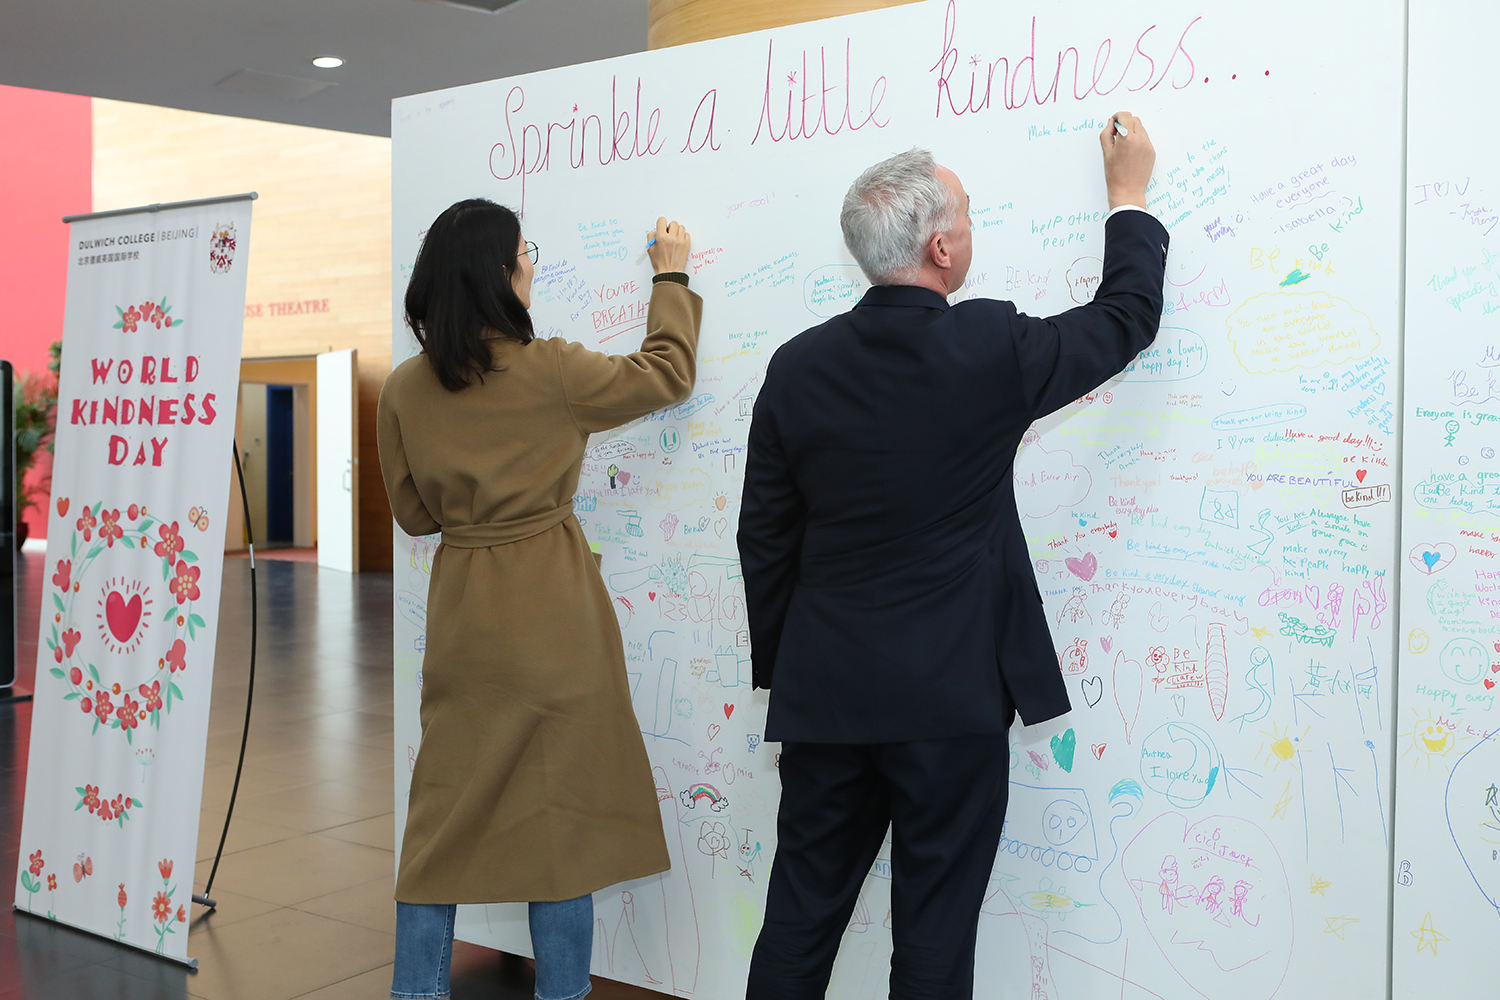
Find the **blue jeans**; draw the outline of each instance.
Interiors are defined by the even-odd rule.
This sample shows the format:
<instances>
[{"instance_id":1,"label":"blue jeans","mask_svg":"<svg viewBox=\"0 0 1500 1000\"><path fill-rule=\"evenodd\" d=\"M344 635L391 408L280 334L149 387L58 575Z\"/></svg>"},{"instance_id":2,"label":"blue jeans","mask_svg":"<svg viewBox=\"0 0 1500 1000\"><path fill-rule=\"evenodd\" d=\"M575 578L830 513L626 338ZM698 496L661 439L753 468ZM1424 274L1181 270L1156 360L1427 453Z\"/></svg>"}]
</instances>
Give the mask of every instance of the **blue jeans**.
<instances>
[{"instance_id":1,"label":"blue jeans","mask_svg":"<svg viewBox=\"0 0 1500 1000\"><path fill-rule=\"evenodd\" d=\"M535 902L528 904L529 923L537 969L535 992L536 1000L579 1000L591 991L589 972L593 940L593 896L587 895L561 902ZM391 996L397 1000L446 1000L450 995L449 981L456 906L440 904L410 904L398 902L394 975Z\"/></svg>"}]
</instances>

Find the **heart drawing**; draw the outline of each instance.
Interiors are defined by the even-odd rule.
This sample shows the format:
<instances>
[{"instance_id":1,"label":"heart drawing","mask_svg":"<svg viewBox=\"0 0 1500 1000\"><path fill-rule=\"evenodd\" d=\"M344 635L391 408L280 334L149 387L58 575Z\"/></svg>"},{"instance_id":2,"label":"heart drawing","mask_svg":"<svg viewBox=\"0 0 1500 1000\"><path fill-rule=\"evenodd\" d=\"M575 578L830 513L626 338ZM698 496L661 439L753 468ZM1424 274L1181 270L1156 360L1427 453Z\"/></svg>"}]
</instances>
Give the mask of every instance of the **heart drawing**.
<instances>
[{"instance_id":1,"label":"heart drawing","mask_svg":"<svg viewBox=\"0 0 1500 1000\"><path fill-rule=\"evenodd\" d=\"M1451 564L1456 556L1455 546L1449 543L1422 542L1413 547L1409 554L1409 561L1414 568L1427 575L1432 575L1444 569Z\"/></svg>"},{"instance_id":2,"label":"heart drawing","mask_svg":"<svg viewBox=\"0 0 1500 1000\"><path fill-rule=\"evenodd\" d=\"M1087 553L1082 560L1069 557L1065 559L1065 567L1076 576L1086 582L1091 580L1097 571L1098 565L1096 556L1092 553Z\"/></svg>"},{"instance_id":3,"label":"heart drawing","mask_svg":"<svg viewBox=\"0 0 1500 1000\"><path fill-rule=\"evenodd\" d=\"M1074 729L1069 728L1063 735L1052 737L1050 743L1053 758L1060 767L1066 772L1071 772L1074 760L1077 740Z\"/></svg>"},{"instance_id":4,"label":"heart drawing","mask_svg":"<svg viewBox=\"0 0 1500 1000\"><path fill-rule=\"evenodd\" d=\"M1080 684L1086 702L1090 708L1095 707L1102 698L1103 690L1102 678L1097 677L1085 677Z\"/></svg>"},{"instance_id":5,"label":"heart drawing","mask_svg":"<svg viewBox=\"0 0 1500 1000\"><path fill-rule=\"evenodd\" d=\"M66 516L69 508L70 502L69 498L63 497L56 500L56 505L59 516Z\"/></svg>"},{"instance_id":6,"label":"heart drawing","mask_svg":"<svg viewBox=\"0 0 1500 1000\"><path fill-rule=\"evenodd\" d=\"M142 600L140 594L133 594L128 603L119 591L111 591L106 598L105 613L107 627L116 640L122 644L128 642L140 621L142 609Z\"/></svg>"}]
</instances>

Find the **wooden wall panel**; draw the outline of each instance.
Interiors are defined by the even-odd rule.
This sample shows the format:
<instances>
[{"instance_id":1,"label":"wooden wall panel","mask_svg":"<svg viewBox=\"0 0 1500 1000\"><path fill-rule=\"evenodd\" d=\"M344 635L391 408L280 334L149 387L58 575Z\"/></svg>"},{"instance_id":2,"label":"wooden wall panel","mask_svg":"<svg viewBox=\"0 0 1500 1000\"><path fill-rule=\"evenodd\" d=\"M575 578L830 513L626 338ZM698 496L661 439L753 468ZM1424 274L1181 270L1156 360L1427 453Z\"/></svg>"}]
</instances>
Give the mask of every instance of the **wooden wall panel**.
<instances>
[{"instance_id":1,"label":"wooden wall panel","mask_svg":"<svg viewBox=\"0 0 1500 1000\"><path fill-rule=\"evenodd\" d=\"M740 0L731 4L720 0L648 0L648 48L654 49L842 15L911 3L917 0Z\"/></svg>"},{"instance_id":2,"label":"wooden wall panel","mask_svg":"<svg viewBox=\"0 0 1500 1000\"><path fill-rule=\"evenodd\" d=\"M359 377L359 562L366 569L391 568L391 518L379 472L374 423L376 400L390 368L390 139L96 99L94 107L93 205L102 210L255 190L260 196L254 207L247 286L244 350L245 358L303 356L334 349L357 348Z\"/></svg>"}]
</instances>

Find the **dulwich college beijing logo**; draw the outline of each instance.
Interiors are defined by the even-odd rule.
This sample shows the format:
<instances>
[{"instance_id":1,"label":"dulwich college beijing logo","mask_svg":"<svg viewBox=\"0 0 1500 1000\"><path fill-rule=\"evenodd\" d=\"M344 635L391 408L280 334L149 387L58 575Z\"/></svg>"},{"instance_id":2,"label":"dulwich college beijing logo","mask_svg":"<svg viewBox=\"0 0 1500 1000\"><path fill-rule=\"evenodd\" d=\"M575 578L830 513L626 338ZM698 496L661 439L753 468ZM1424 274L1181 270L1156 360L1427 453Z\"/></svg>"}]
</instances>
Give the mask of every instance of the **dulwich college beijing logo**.
<instances>
[{"instance_id":1,"label":"dulwich college beijing logo","mask_svg":"<svg viewBox=\"0 0 1500 1000\"><path fill-rule=\"evenodd\" d=\"M231 270L237 246L237 233L233 222L216 224L211 231L209 243L209 260L211 273L225 273Z\"/></svg>"}]
</instances>

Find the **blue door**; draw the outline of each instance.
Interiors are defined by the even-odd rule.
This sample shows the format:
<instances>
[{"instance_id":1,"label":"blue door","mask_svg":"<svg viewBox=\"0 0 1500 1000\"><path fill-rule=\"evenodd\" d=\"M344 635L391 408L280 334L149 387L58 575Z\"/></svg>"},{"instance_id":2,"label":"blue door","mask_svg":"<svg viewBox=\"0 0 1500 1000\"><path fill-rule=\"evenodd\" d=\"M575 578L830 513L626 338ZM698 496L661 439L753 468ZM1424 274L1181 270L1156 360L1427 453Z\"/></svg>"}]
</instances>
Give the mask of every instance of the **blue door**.
<instances>
[{"instance_id":1,"label":"blue door","mask_svg":"<svg viewBox=\"0 0 1500 1000\"><path fill-rule=\"evenodd\" d=\"M267 468L267 547L291 547L294 543L294 427L292 387L272 385L267 388L266 458Z\"/></svg>"}]
</instances>

